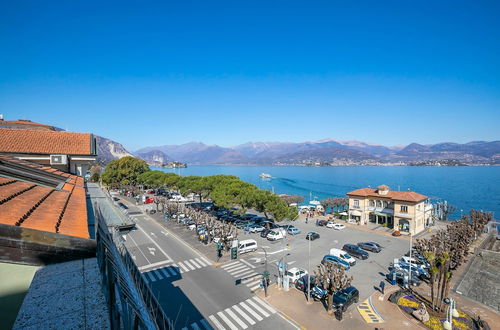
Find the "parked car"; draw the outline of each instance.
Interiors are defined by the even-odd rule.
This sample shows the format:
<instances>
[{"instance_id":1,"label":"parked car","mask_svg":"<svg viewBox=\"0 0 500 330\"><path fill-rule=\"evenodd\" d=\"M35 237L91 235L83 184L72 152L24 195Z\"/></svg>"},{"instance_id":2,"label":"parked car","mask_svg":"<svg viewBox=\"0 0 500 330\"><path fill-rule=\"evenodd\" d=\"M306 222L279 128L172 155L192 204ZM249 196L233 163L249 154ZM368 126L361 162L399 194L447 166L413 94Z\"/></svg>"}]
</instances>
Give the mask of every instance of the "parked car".
<instances>
[{"instance_id":1,"label":"parked car","mask_svg":"<svg viewBox=\"0 0 500 330\"><path fill-rule=\"evenodd\" d=\"M290 226L287 231L287 233L292 235L296 235L301 233L301 230L299 228L292 226Z\"/></svg>"},{"instance_id":2,"label":"parked car","mask_svg":"<svg viewBox=\"0 0 500 330\"><path fill-rule=\"evenodd\" d=\"M248 227L250 232L253 233L260 232L264 230L265 228L263 226L256 224L251 224L246 227Z\"/></svg>"},{"instance_id":3,"label":"parked car","mask_svg":"<svg viewBox=\"0 0 500 330\"><path fill-rule=\"evenodd\" d=\"M263 238L267 238L267 235L272 231L269 229L264 229L264 230L260 232L260 236Z\"/></svg>"},{"instance_id":4,"label":"parked car","mask_svg":"<svg viewBox=\"0 0 500 330\"><path fill-rule=\"evenodd\" d=\"M414 254L411 259L408 255L407 257L406 255L400 258L400 261L408 263L410 263L411 260L411 262L413 265L417 265L422 268L429 268L429 266L430 266L425 258Z\"/></svg>"},{"instance_id":5,"label":"parked car","mask_svg":"<svg viewBox=\"0 0 500 330\"><path fill-rule=\"evenodd\" d=\"M414 275L421 279L425 279L430 278L430 276L426 269L414 264L411 264L411 267L412 275ZM392 265L392 269L390 267L390 270L394 269L401 269L407 271L411 270L410 269L410 264L405 262L400 261L399 263L394 266L394 264Z\"/></svg>"},{"instance_id":6,"label":"parked car","mask_svg":"<svg viewBox=\"0 0 500 330\"><path fill-rule=\"evenodd\" d=\"M366 250L373 252L378 253L380 252L382 248L381 247L378 243L372 242L362 242L357 244L361 249Z\"/></svg>"},{"instance_id":7,"label":"parked car","mask_svg":"<svg viewBox=\"0 0 500 330\"><path fill-rule=\"evenodd\" d=\"M247 239L249 240L243 240L239 242L238 249L238 253L243 254L241 253L253 252L257 250L258 246L256 241L252 239Z\"/></svg>"},{"instance_id":8,"label":"parked car","mask_svg":"<svg viewBox=\"0 0 500 330\"><path fill-rule=\"evenodd\" d=\"M322 260L321 262L322 264L331 263L335 265L337 265L344 268L345 270L349 270L350 268L350 266L348 262L342 259L337 256L331 255L325 255Z\"/></svg>"},{"instance_id":9,"label":"parked car","mask_svg":"<svg viewBox=\"0 0 500 330\"><path fill-rule=\"evenodd\" d=\"M330 255L336 256L347 262L350 266L354 266L356 264L356 260L346 252L342 250L336 248L332 248L331 250L330 248Z\"/></svg>"},{"instance_id":10,"label":"parked car","mask_svg":"<svg viewBox=\"0 0 500 330\"><path fill-rule=\"evenodd\" d=\"M395 269L386 274L386 276L387 280L392 283L393 277L396 276L396 284L398 284L402 286L406 283L404 283L405 276L408 277L409 275L407 271L405 270L399 269ZM422 282L418 277L413 274L412 273L412 277L411 284L413 286L419 286Z\"/></svg>"},{"instance_id":11,"label":"parked car","mask_svg":"<svg viewBox=\"0 0 500 330\"><path fill-rule=\"evenodd\" d=\"M150 197L147 197L144 202L146 204L155 202L154 201L154 199Z\"/></svg>"},{"instance_id":12,"label":"parked car","mask_svg":"<svg viewBox=\"0 0 500 330\"><path fill-rule=\"evenodd\" d=\"M361 248L356 245L352 244L345 244L342 249L343 250L349 253L349 255L351 255L360 259L364 260L368 259L369 255L366 251L362 250Z\"/></svg>"},{"instance_id":13,"label":"parked car","mask_svg":"<svg viewBox=\"0 0 500 330\"><path fill-rule=\"evenodd\" d=\"M267 234L267 239L271 241L275 241L278 240L283 239L286 237L286 233L284 229L280 228L275 228L277 229L272 229L268 235Z\"/></svg>"},{"instance_id":14,"label":"parked car","mask_svg":"<svg viewBox=\"0 0 500 330\"><path fill-rule=\"evenodd\" d=\"M290 282L290 283L294 283L300 278L303 276L308 274L309 273L305 270L300 268L294 267L286 271L286 276L287 275Z\"/></svg>"},{"instance_id":15,"label":"parked car","mask_svg":"<svg viewBox=\"0 0 500 330\"><path fill-rule=\"evenodd\" d=\"M325 225L329 222L326 220L319 220L317 223L318 226L327 226Z\"/></svg>"},{"instance_id":16,"label":"parked car","mask_svg":"<svg viewBox=\"0 0 500 330\"><path fill-rule=\"evenodd\" d=\"M345 229L346 226L344 224L336 223L331 227L336 230L340 230Z\"/></svg>"},{"instance_id":17,"label":"parked car","mask_svg":"<svg viewBox=\"0 0 500 330\"><path fill-rule=\"evenodd\" d=\"M323 287L319 285L315 285L312 289L310 293L312 298L315 300L322 300L327 298L328 297L328 293L327 292Z\"/></svg>"},{"instance_id":18,"label":"parked car","mask_svg":"<svg viewBox=\"0 0 500 330\"><path fill-rule=\"evenodd\" d=\"M312 275L305 275L300 278L295 282L295 286L298 290L303 292L307 292L307 285L310 280L310 284L309 289L312 290L315 285L316 281L316 278Z\"/></svg>"},{"instance_id":19,"label":"parked car","mask_svg":"<svg viewBox=\"0 0 500 330\"><path fill-rule=\"evenodd\" d=\"M312 241L320 238L320 235L318 233L314 232L310 232L306 235L306 239L309 240L311 240Z\"/></svg>"},{"instance_id":20,"label":"parked car","mask_svg":"<svg viewBox=\"0 0 500 330\"><path fill-rule=\"evenodd\" d=\"M355 303L359 303L359 292L355 287L351 286L344 289L337 291L333 296L333 304L334 308L342 308L342 312L346 312L349 306Z\"/></svg>"},{"instance_id":21,"label":"parked car","mask_svg":"<svg viewBox=\"0 0 500 330\"><path fill-rule=\"evenodd\" d=\"M333 228L335 224L335 222L333 221L328 221L326 225L327 228Z\"/></svg>"}]
</instances>

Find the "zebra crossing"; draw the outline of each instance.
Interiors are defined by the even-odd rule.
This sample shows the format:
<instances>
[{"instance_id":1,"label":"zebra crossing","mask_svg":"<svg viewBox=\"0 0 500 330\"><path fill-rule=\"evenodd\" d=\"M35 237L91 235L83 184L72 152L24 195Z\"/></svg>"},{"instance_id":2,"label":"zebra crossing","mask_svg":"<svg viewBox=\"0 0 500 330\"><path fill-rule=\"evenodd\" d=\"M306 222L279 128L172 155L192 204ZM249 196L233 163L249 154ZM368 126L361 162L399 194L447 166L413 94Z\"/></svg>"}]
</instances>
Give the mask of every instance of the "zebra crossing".
<instances>
[{"instance_id":1,"label":"zebra crossing","mask_svg":"<svg viewBox=\"0 0 500 330\"><path fill-rule=\"evenodd\" d=\"M254 266L247 262L243 260L239 260L237 261L230 262L221 266L221 268L227 272L234 277L242 279L241 282L242 283L249 287L251 291L255 291L259 289L262 281L262 275L256 272Z\"/></svg>"},{"instance_id":2,"label":"zebra crossing","mask_svg":"<svg viewBox=\"0 0 500 330\"><path fill-rule=\"evenodd\" d=\"M178 276L183 273L203 268L212 264L204 258L200 257L186 260L174 263L167 267L160 268L142 273L145 279L149 282L154 282L168 278L172 276Z\"/></svg>"},{"instance_id":3,"label":"zebra crossing","mask_svg":"<svg viewBox=\"0 0 500 330\"><path fill-rule=\"evenodd\" d=\"M229 329L233 330L246 329L278 312L275 309L258 297L253 297L211 315L206 319L201 320L181 329L184 330L189 330L187 329L199 330L203 329L208 330L224 330Z\"/></svg>"}]
</instances>

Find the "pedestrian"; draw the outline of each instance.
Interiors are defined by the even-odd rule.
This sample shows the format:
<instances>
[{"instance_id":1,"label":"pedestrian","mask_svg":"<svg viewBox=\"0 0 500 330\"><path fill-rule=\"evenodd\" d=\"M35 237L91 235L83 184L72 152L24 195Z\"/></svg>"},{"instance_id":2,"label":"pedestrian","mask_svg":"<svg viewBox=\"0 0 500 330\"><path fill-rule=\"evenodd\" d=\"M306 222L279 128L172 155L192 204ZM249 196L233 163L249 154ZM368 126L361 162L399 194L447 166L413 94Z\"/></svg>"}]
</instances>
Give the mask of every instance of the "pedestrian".
<instances>
[{"instance_id":1,"label":"pedestrian","mask_svg":"<svg viewBox=\"0 0 500 330\"><path fill-rule=\"evenodd\" d=\"M382 280L380 283L380 285L379 285L381 293L384 294L385 284L386 283Z\"/></svg>"}]
</instances>

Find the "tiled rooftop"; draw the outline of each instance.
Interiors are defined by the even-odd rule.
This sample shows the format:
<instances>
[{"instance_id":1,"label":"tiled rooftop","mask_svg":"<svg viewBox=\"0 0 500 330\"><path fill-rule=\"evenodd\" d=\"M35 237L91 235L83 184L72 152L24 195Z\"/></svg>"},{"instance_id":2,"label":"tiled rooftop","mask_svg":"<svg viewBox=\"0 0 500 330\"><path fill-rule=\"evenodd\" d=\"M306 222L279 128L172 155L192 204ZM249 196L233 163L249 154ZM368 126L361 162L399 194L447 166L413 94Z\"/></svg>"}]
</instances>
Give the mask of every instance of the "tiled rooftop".
<instances>
[{"instance_id":1,"label":"tiled rooftop","mask_svg":"<svg viewBox=\"0 0 500 330\"><path fill-rule=\"evenodd\" d=\"M0 152L9 153L53 154L82 155L93 155L92 144L92 134L88 133L81 133L37 130L25 129L16 129L0 128Z\"/></svg>"},{"instance_id":2,"label":"tiled rooftop","mask_svg":"<svg viewBox=\"0 0 500 330\"><path fill-rule=\"evenodd\" d=\"M86 198L83 178L61 172L52 168L14 159L3 155L0 159L5 165L10 163L28 168L40 173L50 173L51 176L55 175L63 184L61 189L26 181L9 178L7 173L0 173L0 223L12 225L84 238L89 238L87 216Z\"/></svg>"},{"instance_id":3,"label":"tiled rooftop","mask_svg":"<svg viewBox=\"0 0 500 330\"><path fill-rule=\"evenodd\" d=\"M399 201L415 202L419 202L427 199L428 197L424 195L411 191L395 191L389 190L386 195L379 195L378 190L370 188L362 188L346 193L350 196L371 197L386 198Z\"/></svg>"}]
</instances>

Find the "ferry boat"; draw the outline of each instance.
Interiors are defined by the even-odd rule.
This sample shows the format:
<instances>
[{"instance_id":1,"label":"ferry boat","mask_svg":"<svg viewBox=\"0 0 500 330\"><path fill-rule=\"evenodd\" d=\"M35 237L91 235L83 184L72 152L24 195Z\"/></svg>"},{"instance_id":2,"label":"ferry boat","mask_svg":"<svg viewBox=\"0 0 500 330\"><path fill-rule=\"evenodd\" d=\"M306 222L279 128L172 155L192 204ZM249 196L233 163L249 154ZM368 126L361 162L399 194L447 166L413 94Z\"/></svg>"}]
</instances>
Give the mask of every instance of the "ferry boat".
<instances>
[{"instance_id":1,"label":"ferry boat","mask_svg":"<svg viewBox=\"0 0 500 330\"><path fill-rule=\"evenodd\" d=\"M273 177L269 174L263 173L258 176L262 179L270 179Z\"/></svg>"}]
</instances>

